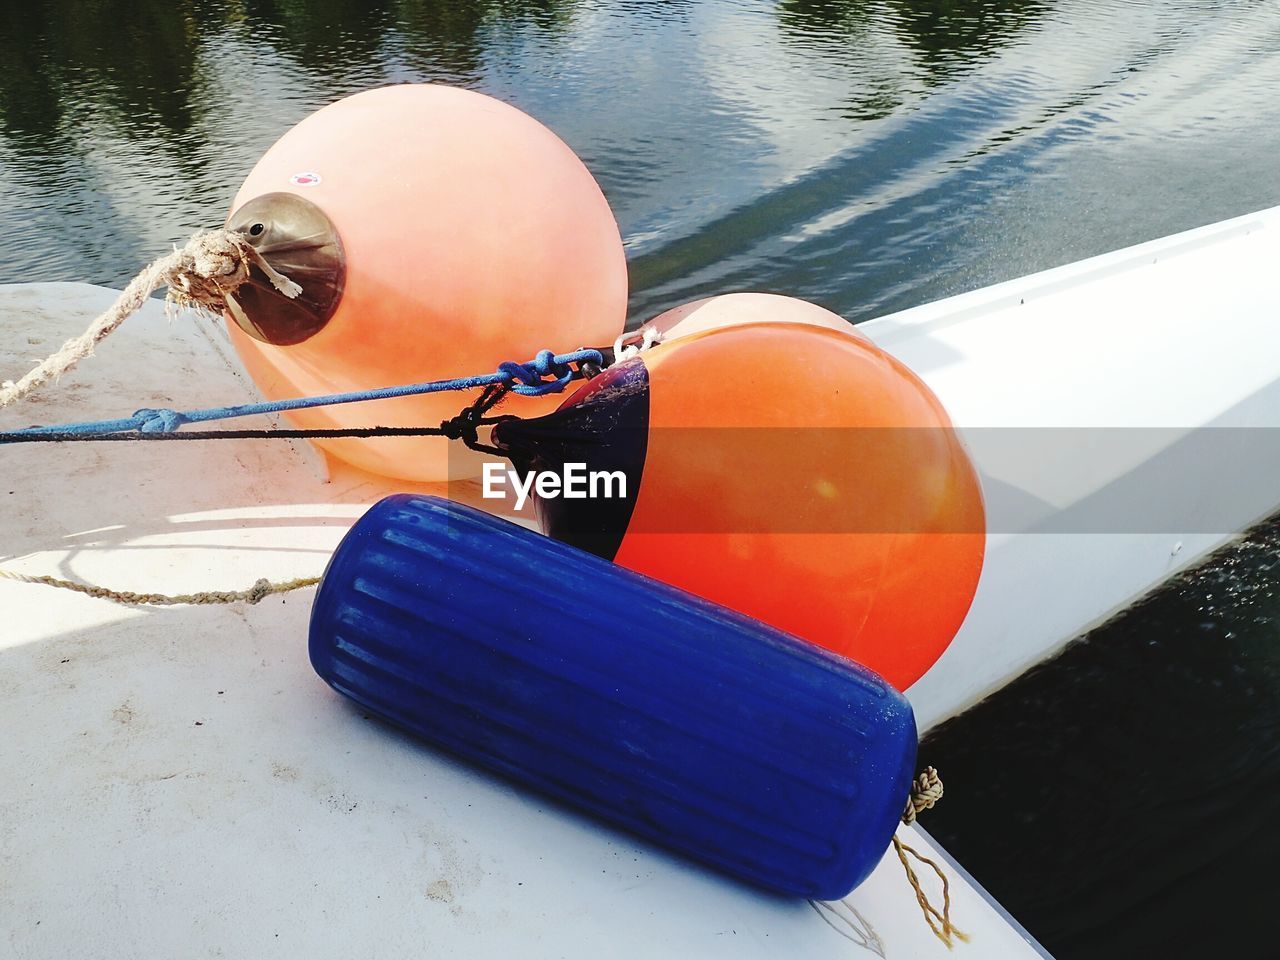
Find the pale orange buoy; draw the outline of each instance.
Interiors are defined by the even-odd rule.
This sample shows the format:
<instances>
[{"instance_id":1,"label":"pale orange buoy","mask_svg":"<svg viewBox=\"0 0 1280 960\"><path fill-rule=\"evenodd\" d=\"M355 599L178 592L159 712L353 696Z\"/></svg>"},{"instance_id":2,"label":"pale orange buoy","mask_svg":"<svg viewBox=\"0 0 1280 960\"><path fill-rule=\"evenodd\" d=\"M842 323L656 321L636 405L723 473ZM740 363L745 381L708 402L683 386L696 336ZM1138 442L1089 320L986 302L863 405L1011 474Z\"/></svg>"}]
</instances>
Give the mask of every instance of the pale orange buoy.
<instances>
[{"instance_id":1,"label":"pale orange buoy","mask_svg":"<svg viewBox=\"0 0 1280 960\"><path fill-rule=\"evenodd\" d=\"M233 342L256 384L271 399L356 390L490 372L503 360L527 361L543 348L561 351L613 342L623 328L627 294L626 266L618 228L599 186L573 152L544 125L509 105L477 93L440 85L399 85L360 93L323 108L287 132L257 164L235 198L229 225L246 233L271 264L304 287L296 302L281 296L261 275L239 292L227 319ZM411 480L439 480L468 473L468 457L452 455L441 437L321 440L328 453L373 472ZM298 411L288 415L300 427L433 426L465 407L470 395L451 393ZM559 399L519 399L523 415L551 410Z\"/></svg>"},{"instance_id":2,"label":"pale orange buoy","mask_svg":"<svg viewBox=\"0 0 1280 960\"><path fill-rule=\"evenodd\" d=\"M522 469L557 470L571 461L626 476L625 497L541 498L536 505L543 531L637 571L713 600L860 662L904 690L941 657L966 615L977 587L985 549L984 507L976 472L940 401L914 373L865 338L802 323L753 323L703 331L662 343L590 380L550 415L500 422L493 437Z\"/></svg>"},{"instance_id":3,"label":"pale orange buoy","mask_svg":"<svg viewBox=\"0 0 1280 960\"><path fill-rule=\"evenodd\" d=\"M750 323L767 322L803 323L840 331L865 339L855 326L842 317L816 304L797 298L769 293L739 292L705 298L673 308L647 322L643 327L656 329L664 341L709 330Z\"/></svg>"}]
</instances>

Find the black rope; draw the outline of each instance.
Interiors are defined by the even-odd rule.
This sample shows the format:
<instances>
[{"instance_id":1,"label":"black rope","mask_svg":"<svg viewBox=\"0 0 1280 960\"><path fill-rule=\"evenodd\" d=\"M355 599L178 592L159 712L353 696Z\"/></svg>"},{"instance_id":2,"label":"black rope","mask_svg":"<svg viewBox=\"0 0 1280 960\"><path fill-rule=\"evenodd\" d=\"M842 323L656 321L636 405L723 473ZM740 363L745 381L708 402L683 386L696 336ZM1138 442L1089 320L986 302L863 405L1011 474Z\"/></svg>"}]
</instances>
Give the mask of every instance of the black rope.
<instances>
[{"instance_id":1,"label":"black rope","mask_svg":"<svg viewBox=\"0 0 1280 960\"><path fill-rule=\"evenodd\" d=\"M380 437L441 436L453 440L460 440L471 449L507 458L509 454L501 448L479 442L478 431L480 426L517 418L512 415L484 416L512 391L509 384L489 385L476 401L454 417L444 421L437 427L399 427L377 426L344 428L288 429L252 429L186 430L171 432L126 432L111 434L51 433L32 434L17 432L0 432L0 444L25 443L171 441L194 441L250 439L375 438Z\"/></svg>"},{"instance_id":2,"label":"black rope","mask_svg":"<svg viewBox=\"0 0 1280 960\"><path fill-rule=\"evenodd\" d=\"M17 443L151 441L184 441L250 439L298 439L336 437L445 436L445 431L438 427L398 427L372 426L367 427L331 429L232 429L201 431L184 431L169 433L144 433L134 432L98 435L64 434L55 433L35 435L22 435L0 432L0 444Z\"/></svg>"},{"instance_id":3,"label":"black rope","mask_svg":"<svg viewBox=\"0 0 1280 960\"><path fill-rule=\"evenodd\" d=\"M513 415L506 415L491 417L484 416L510 393L512 387L508 384L496 384L488 387L474 403L454 417L441 423L442 434L450 439L461 440L468 448L484 453L507 457L507 452L497 447L480 443L478 437L478 426L496 423L505 420L518 419Z\"/></svg>"}]
</instances>

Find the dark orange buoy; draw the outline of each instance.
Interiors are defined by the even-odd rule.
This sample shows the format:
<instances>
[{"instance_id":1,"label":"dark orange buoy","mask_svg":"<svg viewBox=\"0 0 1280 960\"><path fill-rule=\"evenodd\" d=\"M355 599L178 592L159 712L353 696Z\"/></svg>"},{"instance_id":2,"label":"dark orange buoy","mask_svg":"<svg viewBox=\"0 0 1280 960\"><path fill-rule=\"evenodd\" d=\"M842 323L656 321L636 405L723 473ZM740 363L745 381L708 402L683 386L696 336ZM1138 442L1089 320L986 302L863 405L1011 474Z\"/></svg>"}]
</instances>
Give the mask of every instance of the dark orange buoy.
<instances>
[{"instance_id":1,"label":"dark orange buoy","mask_svg":"<svg viewBox=\"0 0 1280 960\"><path fill-rule=\"evenodd\" d=\"M913 372L860 336L798 323L763 323L715 329L661 344L591 380L549 416L499 423L493 437L523 471L561 471L565 463L585 463L587 471L615 471L627 477L625 496L539 499L538 514L546 532L631 568L721 603L856 660L904 690L938 660L966 615L978 581L985 545L983 506L976 474L939 401Z\"/></svg>"},{"instance_id":2,"label":"dark orange buoy","mask_svg":"<svg viewBox=\"0 0 1280 960\"><path fill-rule=\"evenodd\" d=\"M704 331L749 323L770 322L804 323L840 331L865 339L848 320L816 304L797 298L776 294L752 292L739 292L714 296L678 306L663 313L643 325L657 330L665 341Z\"/></svg>"},{"instance_id":3,"label":"dark orange buoy","mask_svg":"<svg viewBox=\"0 0 1280 960\"><path fill-rule=\"evenodd\" d=\"M559 350L613 342L623 328L627 291L625 259L616 223L593 177L568 147L538 121L490 97L441 85L401 85L360 93L320 110L286 133L256 165L236 197L228 225L247 234L270 263L303 287L302 296L290 301L258 274L237 294L228 321L233 342L261 391L271 399L357 390L489 372L504 360L524 361L545 347ZM339 439L322 441L329 453L374 472L412 480L443 480L450 472L448 441L439 438ZM467 398L445 394L301 411L288 415L301 427L431 426L458 412ZM521 410L547 411L554 401L527 400ZM455 457L452 474L465 473L466 457Z\"/></svg>"}]
</instances>

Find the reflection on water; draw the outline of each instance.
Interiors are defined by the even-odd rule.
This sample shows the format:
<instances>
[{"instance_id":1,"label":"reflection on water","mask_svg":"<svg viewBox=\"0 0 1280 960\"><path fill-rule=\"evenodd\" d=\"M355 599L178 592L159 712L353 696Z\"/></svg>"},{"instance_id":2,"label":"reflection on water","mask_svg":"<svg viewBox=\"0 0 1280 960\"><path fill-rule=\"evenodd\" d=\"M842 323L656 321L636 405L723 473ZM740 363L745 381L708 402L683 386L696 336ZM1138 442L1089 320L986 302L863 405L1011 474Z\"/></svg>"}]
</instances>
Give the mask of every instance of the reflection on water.
<instances>
[{"instance_id":1,"label":"reflection on water","mask_svg":"<svg viewBox=\"0 0 1280 960\"><path fill-rule=\"evenodd\" d=\"M143 263L197 228L219 223L241 179L278 134L312 110L350 92L393 81L454 82L507 99L546 122L586 159L612 202L627 242L633 281L633 320L712 291L759 289L803 295L857 320L1280 202L1280 14L1274 2L1182 0L653 0L234 0L51 0L0 9L0 280L57 279L122 284ZM1236 787L1216 788L1218 743L1276 774L1277 759L1227 728L1241 717L1206 706L1203 734L1168 730L1187 758L1179 792L1206 784L1196 803L1179 811L1184 841L1169 846L1161 894L1145 898L1124 855L1141 823L1097 785L1143 763L1124 752L1121 705L1161 698L1193 712L1205 682L1265 684L1253 662L1272 634L1270 615L1213 635L1208 657L1196 614L1175 597L1162 600L1034 681L1034 703L1008 698L951 728L931 747L952 778L980 771L981 785L965 784L941 824L967 864L1064 957L1105 955L1093 931L1105 901L1126 944L1176 922L1189 901L1211 918L1230 888L1206 865L1226 841L1195 823L1237 799ZM1091 752L1054 765L1054 794L1024 799L1022 783L1078 739ZM1059 809L1073 809L1096 846L1061 845ZM1035 857L1009 858L997 854L1011 816L1024 826L1017 843L1037 846ZM1099 649L1142 652L1142 677ZM1165 946L1167 957L1204 945L1190 934ZM1247 885L1275 894L1277 883L1247 868ZM1119 853L1091 864L1074 855L1085 848ZM1232 918L1242 936L1260 936L1247 919ZM1198 665L1194 678L1176 665L1187 655Z\"/></svg>"},{"instance_id":2,"label":"reflection on water","mask_svg":"<svg viewBox=\"0 0 1280 960\"><path fill-rule=\"evenodd\" d=\"M385 0L332 0L310 3L271 2L221 3L204 0L177 4L150 0L50 0L30 10L5 10L0 44L0 121L8 135L56 135L78 108L105 111L112 130L122 137L143 136L159 128L176 137L186 134L211 110L238 111L238 103L218 104L211 95L209 71L251 69L253 56L280 57L307 75L317 94L376 83L396 52L419 65L423 75L412 78L460 82L480 79L485 27L523 21L549 31L568 24L573 3L548 0L498 0L439 3L389 2ZM305 107L290 112L303 116Z\"/></svg>"},{"instance_id":3,"label":"reflection on water","mask_svg":"<svg viewBox=\"0 0 1280 960\"><path fill-rule=\"evenodd\" d=\"M982 2L955 2L951 0L889 0L877 3L861 0L780 0L778 11L779 24L786 38L857 71L856 60L871 37L878 32L891 32L914 63L916 79L924 85L936 85L967 73L1017 37L1020 31L1043 18L1051 4L1046 0L986 0ZM883 114L853 112L852 117L865 120ZM890 110L899 104L883 100L880 108Z\"/></svg>"}]
</instances>

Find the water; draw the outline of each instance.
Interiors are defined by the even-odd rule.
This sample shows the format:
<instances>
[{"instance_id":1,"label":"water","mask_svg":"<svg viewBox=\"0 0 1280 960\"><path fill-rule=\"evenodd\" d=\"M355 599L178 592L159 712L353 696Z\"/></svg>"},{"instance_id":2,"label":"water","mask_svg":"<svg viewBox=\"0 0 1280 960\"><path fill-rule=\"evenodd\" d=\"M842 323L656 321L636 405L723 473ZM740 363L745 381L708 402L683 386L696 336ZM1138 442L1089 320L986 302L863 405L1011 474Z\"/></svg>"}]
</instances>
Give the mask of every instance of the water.
<instances>
[{"instance_id":1,"label":"water","mask_svg":"<svg viewBox=\"0 0 1280 960\"><path fill-rule=\"evenodd\" d=\"M1058 958L1274 958L1278 952L1271 926L1280 856L1280 623L1280 523L1272 521L1234 548L1007 687L976 710L944 725L922 746L921 763L935 763L943 773L948 794L925 824Z\"/></svg>"},{"instance_id":2,"label":"water","mask_svg":"<svg viewBox=\"0 0 1280 960\"><path fill-rule=\"evenodd\" d=\"M1280 12L1275 3L1196 0L782 0L778 2L594 0L319 0L53 1L0 14L0 282L64 279L122 285L142 264L197 228L219 224L240 180L279 133L320 104L388 81L441 80L485 91L515 103L553 127L591 166L615 208L631 257L633 320L707 293L746 288L800 294L859 320L1280 202ZM1268 529L1194 580L1177 586L930 738L924 756L943 769L951 792L929 823L984 883L1060 957L1273 957L1266 905L1280 890L1268 863L1276 859L1278 671L1270 571L1280 550L1280 532Z\"/></svg>"}]
</instances>

